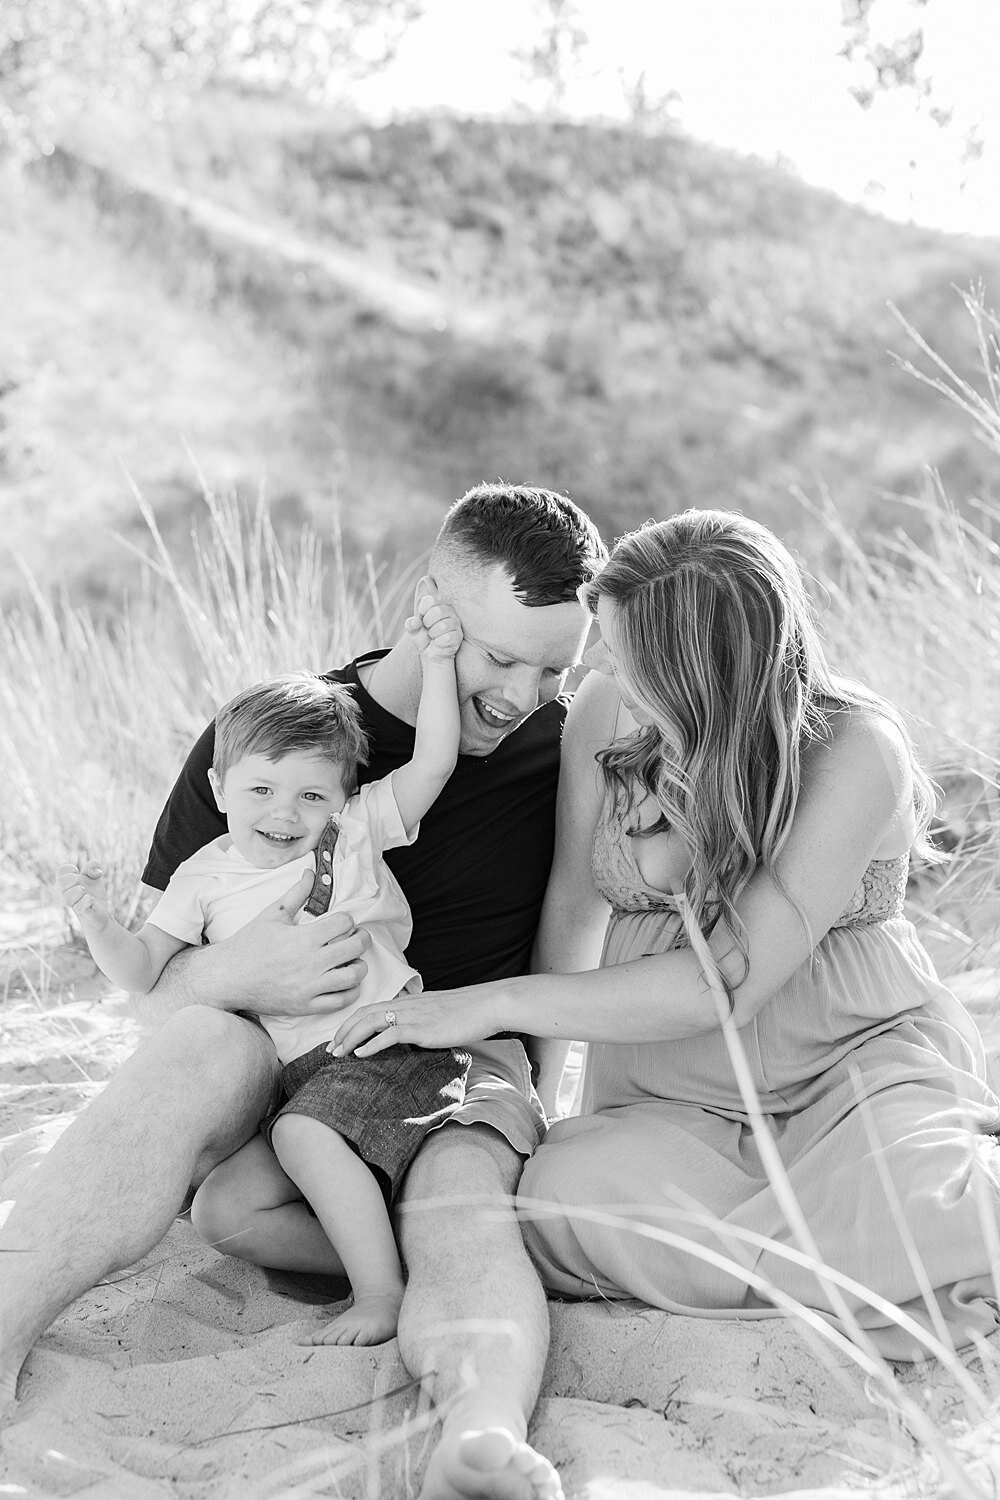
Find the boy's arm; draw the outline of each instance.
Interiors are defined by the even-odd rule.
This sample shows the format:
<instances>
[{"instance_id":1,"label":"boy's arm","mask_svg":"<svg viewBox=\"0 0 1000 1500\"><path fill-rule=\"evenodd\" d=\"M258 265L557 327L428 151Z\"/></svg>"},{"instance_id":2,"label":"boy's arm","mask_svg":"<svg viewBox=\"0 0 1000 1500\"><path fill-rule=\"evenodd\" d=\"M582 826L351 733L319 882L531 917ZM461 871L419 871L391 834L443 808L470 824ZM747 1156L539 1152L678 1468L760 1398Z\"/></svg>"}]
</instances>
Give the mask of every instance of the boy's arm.
<instances>
[{"instance_id":1,"label":"boy's arm","mask_svg":"<svg viewBox=\"0 0 1000 1500\"><path fill-rule=\"evenodd\" d=\"M460 621L452 608L438 600L429 579L422 579L418 585L415 615L406 620L406 631L421 657L422 683L416 722L414 753L412 759L393 773L393 792L404 826L410 834L441 792L452 773L457 759L460 735L460 716L456 682L455 657L463 639Z\"/></svg>"},{"instance_id":2,"label":"boy's arm","mask_svg":"<svg viewBox=\"0 0 1000 1500\"><path fill-rule=\"evenodd\" d=\"M129 932L110 915L101 867L96 860L87 860L81 869L74 864L61 865L56 874L62 902L75 912L91 952L99 968L115 985L132 993L145 994L154 986L168 961L188 944L147 922L138 932Z\"/></svg>"}]
</instances>

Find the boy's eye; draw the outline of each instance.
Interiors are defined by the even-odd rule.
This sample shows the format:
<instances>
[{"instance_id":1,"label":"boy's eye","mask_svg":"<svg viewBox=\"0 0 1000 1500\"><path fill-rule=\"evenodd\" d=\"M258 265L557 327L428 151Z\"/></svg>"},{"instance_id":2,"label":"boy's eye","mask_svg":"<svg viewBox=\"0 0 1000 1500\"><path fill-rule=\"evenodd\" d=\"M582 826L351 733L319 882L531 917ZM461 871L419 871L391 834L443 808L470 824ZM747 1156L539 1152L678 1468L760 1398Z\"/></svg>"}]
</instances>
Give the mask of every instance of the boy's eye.
<instances>
[{"instance_id":1,"label":"boy's eye","mask_svg":"<svg viewBox=\"0 0 1000 1500\"><path fill-rule=\"evenodd\" d=\"M324 800L323 794L311 791L303 793L304 800L315 801L319 801Z\"/></svg>"},{"instance_id":2,"label":"boy's eye","mask_svg":"<svg viewBox=\"0 0 1000 1500\"><path fill-rule=\"evenodd\" d=\"M270 788L263 786L256 786L251 789L252 793L256 795L268 795L270 791Z\"/></svg>"},{"instance_id":3,"label":"boy's eye","mask_svg":"<svg viewBox=\"0 0 1000 1500\"><path fill-rule=\"evenodd\" d=\"M509 668L513 665L513 661L503 660L496 657L490 652L486 652L488 660L494 665L504 669Z\"/></svg>"}]
</instances>

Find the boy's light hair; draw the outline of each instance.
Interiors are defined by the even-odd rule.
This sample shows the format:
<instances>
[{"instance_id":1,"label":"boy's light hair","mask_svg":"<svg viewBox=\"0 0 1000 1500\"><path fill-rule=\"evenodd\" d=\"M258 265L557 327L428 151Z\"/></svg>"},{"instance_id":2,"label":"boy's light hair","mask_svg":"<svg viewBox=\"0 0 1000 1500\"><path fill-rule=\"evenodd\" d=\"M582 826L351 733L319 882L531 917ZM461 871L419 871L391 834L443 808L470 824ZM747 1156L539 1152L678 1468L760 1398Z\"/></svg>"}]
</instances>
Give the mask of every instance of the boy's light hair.
<instances>
[{"instance_id":1,"label":"boy's light hair","mask_svg":"<svg viewBox=\"0 0 1000 1500\"><path fill-rule=\"evenodd\" d=\"M220 780L235 763L249 755L260 754L273 762L292 752L318 755L341 768L344 790L349 794L355 788L358 765L367 765L368 751L367 737L361 723L360 710L349 687L311 672L297 672L262 681L236 694L216 715L213 767Z\"/></svg>"}]
</instances>

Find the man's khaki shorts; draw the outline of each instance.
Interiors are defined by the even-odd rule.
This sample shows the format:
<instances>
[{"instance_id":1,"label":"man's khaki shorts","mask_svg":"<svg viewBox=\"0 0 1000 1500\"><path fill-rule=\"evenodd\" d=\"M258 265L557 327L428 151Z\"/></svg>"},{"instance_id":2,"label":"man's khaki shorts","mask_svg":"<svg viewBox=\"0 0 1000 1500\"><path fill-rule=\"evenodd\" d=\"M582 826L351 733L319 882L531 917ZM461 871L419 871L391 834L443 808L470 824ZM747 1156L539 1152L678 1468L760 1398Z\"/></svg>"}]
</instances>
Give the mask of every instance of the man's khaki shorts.
<instances>
[{"instance_id":1,"label":"man's khaki shorts","mask_svg":"<svg viewBox=\"0 0 1000 1500\"><path fill-rule=\"evenodd\" d=\"M546 1124L543 1108L531 1080L529 1063L523 1045L515 1038L478 1042L468 1048L472 1055L472 1065L467 1077L464 1103L444 1120L441 1125L485 1124L497 1130L519 1154L526 1158L531 1156L545 1134Z\"/></svg>"}]
</instances>

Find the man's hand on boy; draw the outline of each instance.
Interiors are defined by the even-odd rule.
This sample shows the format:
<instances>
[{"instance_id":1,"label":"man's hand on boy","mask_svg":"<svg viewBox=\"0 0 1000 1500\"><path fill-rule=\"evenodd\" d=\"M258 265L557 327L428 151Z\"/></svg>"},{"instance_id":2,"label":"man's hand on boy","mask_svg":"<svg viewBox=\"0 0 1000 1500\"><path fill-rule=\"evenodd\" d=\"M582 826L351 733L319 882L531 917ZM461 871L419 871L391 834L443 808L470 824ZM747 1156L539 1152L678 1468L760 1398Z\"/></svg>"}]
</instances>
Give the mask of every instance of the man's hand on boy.
<instances>
[{"instance_id":1,"label":"man's hand on boy","mask_svg":"<svg viewBox=\"0 0 1000 1500\"><path fill-rule=\"evenodd\" d=\"M83 925L93 932L102 930L107 924L109 919L108 899L103 877L104 873L98 861L89 859L81 866L71 863L62 864L57 868L56 877L57 887L62 903L73 910Z\"/></svg>"},{"instance_id":2,"label":"man's hand on boy","mask_svg":"<svg viewBox=\"0 0 1000 1500\"><path fill-rule=\"evenodd\" d=\"M415 603L415 613L405 621L405 628L411 640L425 659L450 659L456 655L463 638L461 623L453 608L439 599L432 581L425 577L418 582Z\"/></svg>"},{"instance_id":3,"label":"man's hand on boy","mask_svg":"<svg viewBox=\"0 0 1000 1500\"><path fill-rule=\"evenodd\" d=\"M358 928L346 913L335 909L298 926L293 918L307 899L312 885L312 876L307 874L230 938L209 945L200 952L225 969L229 990L240 998L240 1008L256 1014L304 1015L340 1009L356 1003L367 967L363 955L370 946L370 935L364 927Z\"/></svg>"}]
</instances>

